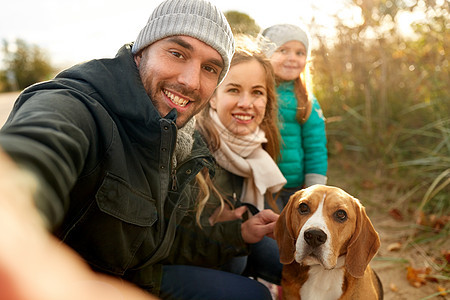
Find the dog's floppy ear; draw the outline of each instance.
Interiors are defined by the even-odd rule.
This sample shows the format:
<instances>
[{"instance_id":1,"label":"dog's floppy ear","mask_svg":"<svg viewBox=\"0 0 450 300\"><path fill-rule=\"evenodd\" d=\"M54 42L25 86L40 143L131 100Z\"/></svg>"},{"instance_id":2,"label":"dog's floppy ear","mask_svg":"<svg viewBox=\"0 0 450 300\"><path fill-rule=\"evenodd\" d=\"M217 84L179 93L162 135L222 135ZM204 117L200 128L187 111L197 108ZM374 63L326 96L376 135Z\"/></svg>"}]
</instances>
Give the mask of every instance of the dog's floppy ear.
<instances>
[{"instance_id":1,"label":"dog's floppy ear","mask_svg":"<svg viewBox=\"0 0 450 300\"><path fill-rule=\"evenodd\" d=\"M345 264L348 271L353 277L359 278L363 277L366 267L375 255L380 247L380 241L378 233L375 230L370 220L365 211L364 207L355 202L355 207L357 218L355 231L349 243L347 250L346 260Z\"/></svg>"},{"instance_id":2,"label":"dog's floppy ear","mask_svg":"<svg viewBox=\"0 0 450 300\"><path fill-rule=\"evenodd\" d=\"M291 211L294 207L295 199L298 199L300 191L290 197L289 201L282 211L279 217L275 226L274 235L278 245L280 254L280 262L283 264L290 264L294 259L295 245L296 239L294 236L293 230L291 224Z\"/></svg>"}]
</instances>

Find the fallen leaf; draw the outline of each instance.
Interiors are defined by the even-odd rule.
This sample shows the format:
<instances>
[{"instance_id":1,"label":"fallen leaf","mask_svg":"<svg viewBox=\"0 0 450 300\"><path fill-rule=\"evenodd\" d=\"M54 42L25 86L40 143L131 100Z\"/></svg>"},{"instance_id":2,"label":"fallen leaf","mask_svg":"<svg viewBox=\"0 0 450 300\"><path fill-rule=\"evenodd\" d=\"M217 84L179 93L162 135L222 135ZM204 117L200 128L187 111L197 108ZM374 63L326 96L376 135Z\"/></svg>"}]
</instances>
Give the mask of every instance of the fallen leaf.
<instances>
[{"instance_id":1,"label":"fallen leaf","mask_svg":"<svg viewBox=\"0 0 450 300\"><path fill-rule=\"evenodd\" d=\"M390 286L391 291L396 292L398 292L398 288L394 283L390 283L389 288Z\"/></svg>"},{"instance_id":2,"label":"fallen leaf","mask_svg":"<svg viewBox=\"0 0 450 300\"><path fill-rule=\"evenodd\" d=\"M416 220L416 224L424 226L426 226L427 218L424 212L420 210L419 215Z\"/></svg>"},{"instance_id":3,"label":"fallen leaf","mask_svg":"<svg viewBox=\"0 0 450 300\"><path fill-rule=\"evenodd\" d=\"M427 281L436 283L438 282L438 278L435 276L431 275L427 275L426 278Z\"/></svg>"},{"instance_id":4,"label":"fallen leaf","mask_svg":"<svg viewBox=\"0 0 450 300\"><path fill-rule=\"evenodd\" d=\"M442 216L438 218L434 215L433 216L432 220L431 218L432 224L432 226L435 232L439 233L450 221L450 216Z\"/></svg>"},{"instance_id":5,"label":"fallen leaf","mask_svg":"<svg viewBox=\"0 0 450 300\"><path fill-rule=\"evenodd\" d=\"M376 186L374 182L369 180L364 180L362 183L362 187L369 190L374 189Z\"/></svg>"},{"instance_id":6,"label":"fallen leaf","mask_svg":"<svg viewBox=\"0 0 450 300\"><path fill-rule=\"evenodd\" d=\"M441 216L439 217L434 214L427 215L422 211L420 211L418 217L417 215L416 224L423 226L430 227L437 233L439 233L450 221L450 216L445 216L447 215Z\"/></svg>"},{"instance_id":7,"label":"fallen leaf","mask_svg":"<svg viewBox=\"0 0 450 300\"><path fill-rule=\"evenodd\" d=\"M415 287L419 287L426 284L426 279L427 275L431 273L431 268L428 267L419 269L408 266L407 269L407 279L410 284Z\"/></svg>"},{"instance_id":8,"label":"fallen leaf","mask_svg":"<svg viewBox=\"0 0 450 300\"><path fill-rule=\"evenodd\" d=\"M398 221L402 221L403 220L403 216L401 212L398 209L394 208L389 211L389 215L394 218L394 219Z\"/></svg>"},{"instance_id":9,"label":"fallen leaf","mask_svg":"<svg viewBox=\"0 0 450 300\"><path fill-rule=\"evenodd\" d=\"M387 246L387 250L392 252L393 251L397 251L401 249L401 245L402 246L400 242L394 242L396 243L392 243Z\"/></svg>"},{"instance_id":10,"label":"fallen leaf","mask_svg":"<svg viewBox=\"0 0 450 300\"><path fill-rule=\"evenodd\" d=\"M446 289L445 288L441 286L437 286L437 289L440 294L440 295L445 296L447 295Z\"/></svg>"},{"instance_id":11,"label":"fallen leaf","mask_svg":"<svg viewBox=\"0 0 450 300\"><path fill-rule=\"evenodd\" d=\"M342 152L344 148L342 143L338 141L335 141L334 143L335 149L337 153L341 153Z\"/></svg>"},{"instance_id":12,"label":"fallen leaf","mask_svg":"<svg viewBox=\"0 0 450 300\"><path fill-rule=\"evenodd\" d=\"M450 264L450 250L442 250L442 253L448 264Z\"/></svg>"}]
</instances>

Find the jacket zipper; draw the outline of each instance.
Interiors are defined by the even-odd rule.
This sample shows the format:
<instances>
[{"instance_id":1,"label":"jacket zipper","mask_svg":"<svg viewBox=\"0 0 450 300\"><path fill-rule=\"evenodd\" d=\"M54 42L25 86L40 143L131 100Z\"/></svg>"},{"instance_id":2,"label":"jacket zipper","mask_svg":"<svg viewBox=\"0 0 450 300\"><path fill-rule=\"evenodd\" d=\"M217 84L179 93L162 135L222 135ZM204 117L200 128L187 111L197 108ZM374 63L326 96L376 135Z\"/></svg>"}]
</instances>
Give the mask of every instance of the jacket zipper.
<instances>
[{"instance_id":1,"label":"jacket zipper","mask_svg":"<svg viewBox=\"0 0 450 300\"><path fill-rule=\"evenodd\" d=\"M171 189L172 191L176 191L177 189L177 179L176 174L178 169L185 164L193 160L200 158L206 158L209 156L205 155L196 155L187 160L186 160L176 167L177 168L172 169L171 174L172 182ZM197 171L196 175L198 173Z\"/></svg>"},{"instance_id":2,"label":"jacket zipper","mask_svg":"<svg viewBox=\"0 0 450 300\"><path fill-rule=\"evenodd\" d=\"M177 183L176 172L176 168L172 170L171 174L172 180L172 184L171 189L172 191L176 191L177 189Z\"/></svg>"}]
</instances>

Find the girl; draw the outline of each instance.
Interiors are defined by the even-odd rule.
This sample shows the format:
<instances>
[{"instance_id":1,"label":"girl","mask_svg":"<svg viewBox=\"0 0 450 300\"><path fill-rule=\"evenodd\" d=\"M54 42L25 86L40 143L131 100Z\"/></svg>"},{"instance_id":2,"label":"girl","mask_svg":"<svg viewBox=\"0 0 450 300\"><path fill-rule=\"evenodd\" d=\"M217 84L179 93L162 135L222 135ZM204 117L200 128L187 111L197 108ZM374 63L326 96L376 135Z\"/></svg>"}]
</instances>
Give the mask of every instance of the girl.
<instances>
[{"instance_id":1,"label":"girl","mask_svg":"<svg viewBox=\"0 0 450 300\"><path fill-rule=\"evenodd\" d=\"M325 119L318 101L312 94L311 85L307 82L309 73L307 62L309 51L309 41L307 33L299 27L291 24L279 24L266 28L261 35L261 46L265 54L269 57L275 73L278 98L280 130L282 142L280 158L278 160L278 165L288 182L279 195L278 205L282 208L286 205L291 195L299 189L316 184L326 184L327 180L326 174L328 165L327 158Z\"/></svg>"}]
</instances>

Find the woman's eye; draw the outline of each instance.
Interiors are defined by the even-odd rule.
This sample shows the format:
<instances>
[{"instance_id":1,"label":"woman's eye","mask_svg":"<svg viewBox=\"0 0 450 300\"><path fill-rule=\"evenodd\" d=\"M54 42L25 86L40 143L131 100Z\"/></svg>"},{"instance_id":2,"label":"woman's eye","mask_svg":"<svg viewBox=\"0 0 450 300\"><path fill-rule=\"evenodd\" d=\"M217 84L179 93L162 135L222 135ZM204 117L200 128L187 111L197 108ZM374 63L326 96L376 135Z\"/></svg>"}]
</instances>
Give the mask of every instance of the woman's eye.
<instances>
[{"instance_id":1,"label":"woman's eye","mask_svg":"<svg viewBox=\"0 0 450 300\"><path fill-rule=\"evenodd\" d=\"M334 214L337 221L342 222L346 220L347 218L347 213L343 210L339 210L334 213L336 214Z\"/></svg>"},{"instance_id":2,"label":"woman's eye","mask_svg":"<svg viewBox=\"0 0 450 300\"><path fill-rule=\"evenodd\" d=\"M306 214L308 214L310 211L310 209L308 205L304 203L300 203L299 207L298 208L299 213L303 215Z\"/></svg>"}]
</instances>

